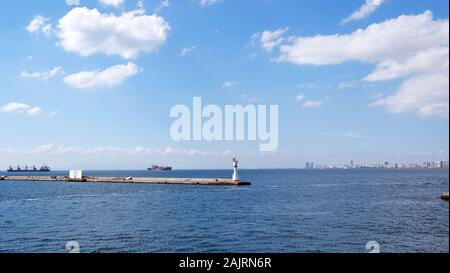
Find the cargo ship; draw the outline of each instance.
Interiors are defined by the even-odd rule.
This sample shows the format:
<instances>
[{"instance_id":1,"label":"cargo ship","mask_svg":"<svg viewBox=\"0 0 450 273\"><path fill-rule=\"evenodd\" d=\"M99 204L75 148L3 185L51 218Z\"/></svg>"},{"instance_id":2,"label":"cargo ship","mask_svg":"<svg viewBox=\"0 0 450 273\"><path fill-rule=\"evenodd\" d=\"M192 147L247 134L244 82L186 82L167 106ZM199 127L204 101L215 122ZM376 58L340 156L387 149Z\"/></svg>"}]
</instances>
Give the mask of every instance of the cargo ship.
<instances>
[{"instance_id":1,"label":"cargo ship","mask_svg":"<svg viewBox=\"0 0 450 273\"><path fill-rule=\"evenodd\" d=\"M5 171L10 172L48 172L50 171L50 167L46 165L44 165L39 168L39 169L34 166L32 167L25 166L25 168L21 168L20 166L17 166L17 168L12 168L10 165L9 168Z\"/></svg>"},{"instance_id":2,"label":"cargo ship","mask_svg":"<svg viewBox=\"0 0 450 273\"><path fill-rule=\"evenodd\" d=\"M172 167L171 166L155 165L150 166L152 167L147 168L147 170L152 171L171 171L172 169Z\"/></svg>"}]
</instances>

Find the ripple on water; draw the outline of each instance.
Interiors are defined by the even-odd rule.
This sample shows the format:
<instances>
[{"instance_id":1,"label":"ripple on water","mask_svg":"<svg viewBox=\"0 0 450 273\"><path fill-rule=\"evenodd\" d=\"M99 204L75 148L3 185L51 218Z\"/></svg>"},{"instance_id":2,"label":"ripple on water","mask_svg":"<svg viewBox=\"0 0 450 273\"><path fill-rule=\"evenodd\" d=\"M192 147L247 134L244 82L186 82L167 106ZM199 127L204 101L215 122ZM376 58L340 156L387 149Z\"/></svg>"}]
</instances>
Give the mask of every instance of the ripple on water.
<instances>
[{"instance_id":1,"label":"ripple on water","mask_svg":"<svg viewBox=\"0 0 450 273\"><path fill-rule=\"evenodd\" d=\"M371 240L379 242L383 252L448 252L448 203L439 199L440 192L448 190L448 172L444 170L331 170L310 171L297 170L241 170L241 177L252 182L250 187L211 187L172 185L46 183L0 182L0 252L64 252L66 241L77 240L83 252L364 252L366 243ZM200 177L229 177L229 171L175 171L169 175ZM137 177L144 174L136 171L125 172L121 170L120 175ZM96 172L87 175L112 176L117 172Z\"/></svg>"}]
</instances>

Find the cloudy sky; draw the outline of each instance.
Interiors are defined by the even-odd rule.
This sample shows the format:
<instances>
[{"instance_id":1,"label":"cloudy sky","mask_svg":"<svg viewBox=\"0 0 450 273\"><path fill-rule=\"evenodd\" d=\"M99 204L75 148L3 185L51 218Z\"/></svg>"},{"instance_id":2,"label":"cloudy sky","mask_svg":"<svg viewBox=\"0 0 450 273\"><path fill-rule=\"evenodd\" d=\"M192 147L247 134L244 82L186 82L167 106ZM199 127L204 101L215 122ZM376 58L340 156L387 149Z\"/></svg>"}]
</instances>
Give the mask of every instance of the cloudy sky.
<instances>
[{"instance_id":1,"label":"cloudy sky","mask_svg":"<svg viewBox=\"0 0 450 273\"><path fill-rule=\"evenodd\" d=\"M331 1L231 0L66 0L32 1L1 1L0 34L0 169L7 168L11 164L48 164L55 169L79 168L90 169L141 169L152 163L170 164L177 168L229 168L231 155L238 154L243 168L276 167L303 167L306 160L318 163L365 162L414 162L448 160L449 118L449 40L448 1L371 0ZM169 132L173 120L169 115L171 107L177 104L192 105L192 96L201 96L204 104L250 104L279 105L279 144L276 152L262 153L258 150L259 141L178 142L171 139Z\"/></svg>"}]
</instances>

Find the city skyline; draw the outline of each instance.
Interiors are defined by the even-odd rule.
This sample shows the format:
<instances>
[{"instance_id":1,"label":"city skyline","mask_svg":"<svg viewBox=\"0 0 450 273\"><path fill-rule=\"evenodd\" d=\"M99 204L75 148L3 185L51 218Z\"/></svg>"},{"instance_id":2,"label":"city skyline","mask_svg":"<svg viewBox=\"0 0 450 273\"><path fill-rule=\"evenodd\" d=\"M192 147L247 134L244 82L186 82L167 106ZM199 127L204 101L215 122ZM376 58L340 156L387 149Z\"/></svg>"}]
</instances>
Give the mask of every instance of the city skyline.
<instances>
[{"instance_id":1,"label":"city skyline","mask_svg":"<svg viewBox=\"0 0 450 273\"><path fill-rule=\"evenodd\" d=\"M154 163L170 165L177 169L201 169L228 168L234 155L239 156L241 168L303 168L306 162L335 165L344 162L405 162L414 163L448 161L449 55L448 1L346 1L332 7L328 1L241 1L223 0L157 1L53 0L43 3L18 1L0 4L3 15L0 19L0 82L0 122L2 126L0 137L0 170L10 166L46 163L54 169L143 169ZM277 150L272 152L259 152L259 141L175 141L170 137L171 107L180 104L191 105L193 97L201 97L203 104L229 105L279 105L279 133Z\"/></svg>"},{"instance_id":2,"label":"city skyline","mask_svg":"<svg viewBox=\"0 0 450 273\"><path fill-rule=\"evenodd\" d=\"M306 162L305 169L326 169L330 168L333 169L340 168L344 169L351 168L377 168L400 169L418 169L418 168L422 169L426 168L427 169L436 169L449 168L449 162L447 161L422 162L421 163L401 162L392 162L384 161L386 162L373 163L375 162L369 163L355 162L351 160L350 162L334 164L325 164L321 163L317 164L313 162Z\"/></svg>"}]
</instances>

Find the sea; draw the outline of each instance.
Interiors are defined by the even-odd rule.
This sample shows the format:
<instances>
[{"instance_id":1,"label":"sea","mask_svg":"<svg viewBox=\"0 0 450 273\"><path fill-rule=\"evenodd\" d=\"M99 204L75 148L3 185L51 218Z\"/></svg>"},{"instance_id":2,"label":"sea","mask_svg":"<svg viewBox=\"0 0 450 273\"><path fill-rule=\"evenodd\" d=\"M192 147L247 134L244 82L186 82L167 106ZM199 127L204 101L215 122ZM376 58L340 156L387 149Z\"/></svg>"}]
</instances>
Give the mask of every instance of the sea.
<instances>
[{"instance_id":1,"label":"sea","mask_svg":"<svg viewBox=\"0 0 450 273\"><path fill-rule=\"evenodd\" d=\"M165 253L170 252L291 252L366 253L375 244L378 252L449 252L449 202L439 199L442 193L449 190L449 169L287 169L273 170L259 169L255 170L239 170L240 179L251 182L252 186L210 186L188 185L91 183L0 181L0 252L23 252L27 253L44 252L68 252L68 242L76 243L79 251L84 253L137 252ZM232 176L232 170L175 170L171 172L128 171L84 171L85 176L104 176L145 177L150 176L228 178ZM42 175L68 175L68 171L53 171ZM0 171L0 176L10 174Z\"/></svg>"}]
</instances>

